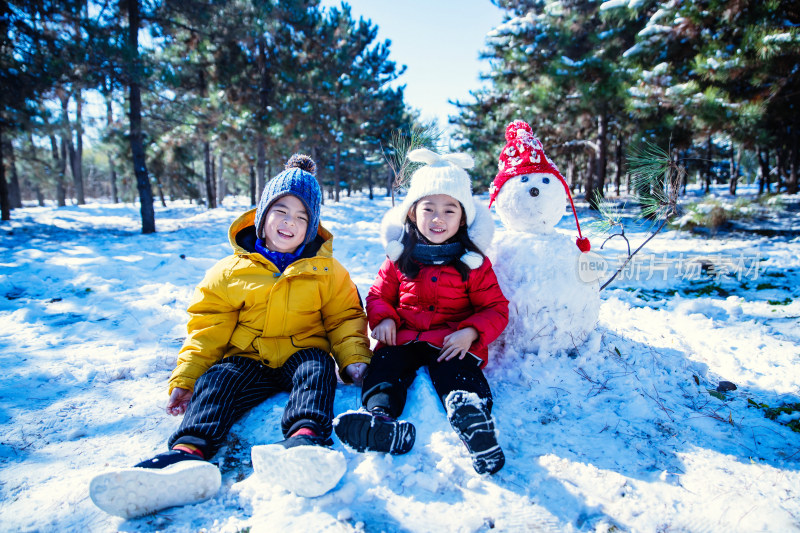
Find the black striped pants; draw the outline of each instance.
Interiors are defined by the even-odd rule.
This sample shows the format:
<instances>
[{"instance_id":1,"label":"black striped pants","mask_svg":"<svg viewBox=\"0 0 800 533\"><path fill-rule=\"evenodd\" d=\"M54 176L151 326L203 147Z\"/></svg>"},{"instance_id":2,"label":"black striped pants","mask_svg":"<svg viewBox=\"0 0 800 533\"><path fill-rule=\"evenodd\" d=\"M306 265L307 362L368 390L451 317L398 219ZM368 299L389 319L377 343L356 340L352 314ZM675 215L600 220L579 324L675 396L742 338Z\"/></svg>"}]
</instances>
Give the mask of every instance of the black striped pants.
<instances>
[{"instance_id":1,"label":"black striped pants","mask_svg":"<svg viewBox=\"0 0 800 533\"><path fill-rule=\"evenodd\" d=\"M248 411L278 392L289 391L290 396L282 417L281 426L283 434L287 436L303 427L311 429L321 437L328 438L332 430L333 405L336 385L335 366L332 357L320 349L312 348L296 352L280 368L270 368L250 358L239 356L228 357L209 368L196 382L192 397L180 427L169 439L169 448L182 443L197 446L207 459L211 458L222 445L233 424Z\"/></svg>"}]
</instances>

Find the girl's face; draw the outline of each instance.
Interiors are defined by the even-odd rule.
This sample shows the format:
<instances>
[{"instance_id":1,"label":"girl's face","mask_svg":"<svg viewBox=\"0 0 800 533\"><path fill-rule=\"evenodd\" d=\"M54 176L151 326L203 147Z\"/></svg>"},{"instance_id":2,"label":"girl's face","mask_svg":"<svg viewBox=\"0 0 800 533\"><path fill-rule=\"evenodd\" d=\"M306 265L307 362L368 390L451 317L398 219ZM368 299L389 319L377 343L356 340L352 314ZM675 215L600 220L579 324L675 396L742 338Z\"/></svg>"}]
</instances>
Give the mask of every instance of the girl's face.
<instances>
[{"instance_id":1,"label":"girl's face","mask_svg":"<svg viewBox=\"0 0 800 533\"><path fill-rule=\"evenodd\" d=\"M463 210L459 202L451 196L443 194L438 194L421 198L409 213L409 217L416 225L420 233L429 241L434 244L441 244L453 237L464 223L462 219Z\"/></svg>"},{"instance_id":2,"label":"girl's face","mask_svg":"<svg viewBox=\"0 0 800 533\"><path fill-rule=\"evenodd\" d=\"M284 253L292 253L304 242L307 230L309 218L304 205L300 199L292 195L286 195L273 202L266 213L263 231L263 239L267 248L272 251Z\"/></svg>"}]
</instances>

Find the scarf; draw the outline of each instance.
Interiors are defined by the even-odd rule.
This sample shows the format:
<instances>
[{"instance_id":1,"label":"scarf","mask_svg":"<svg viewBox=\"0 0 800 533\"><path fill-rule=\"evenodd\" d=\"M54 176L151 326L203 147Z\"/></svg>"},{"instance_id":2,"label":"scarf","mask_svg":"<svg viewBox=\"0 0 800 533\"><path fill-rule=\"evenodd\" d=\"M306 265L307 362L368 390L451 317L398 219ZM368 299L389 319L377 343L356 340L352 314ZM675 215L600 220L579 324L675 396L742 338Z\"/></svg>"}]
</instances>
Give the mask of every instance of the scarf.
<instances>
[{"instance_id":1,"label":"scarf","mask_svg":"<svg viewBox=\"0 0 800 533\"><path fill-rule=\"evenodd\" d=\"M272 251L266 248L265 248L263 239L258 238L255 243L255 250L269 260L282 272L292 263L300 257L306 245L302 245L293 253L285 252L287 253Z\"/></svg>"},{"instance_id":2,"label":"scarf","mask_svg":"<svg viewBox=\"0 0 800 533\"><path fill-rule=\"evenodd\" d=\"M433 264L437 265L450 263L454 260L460 258L464 253L464 246L460 242L456 242L447 244L434 245L418 242L415 246L412 252L412 258L420 263L429 265Z\"/></svg>"}]
</instances>

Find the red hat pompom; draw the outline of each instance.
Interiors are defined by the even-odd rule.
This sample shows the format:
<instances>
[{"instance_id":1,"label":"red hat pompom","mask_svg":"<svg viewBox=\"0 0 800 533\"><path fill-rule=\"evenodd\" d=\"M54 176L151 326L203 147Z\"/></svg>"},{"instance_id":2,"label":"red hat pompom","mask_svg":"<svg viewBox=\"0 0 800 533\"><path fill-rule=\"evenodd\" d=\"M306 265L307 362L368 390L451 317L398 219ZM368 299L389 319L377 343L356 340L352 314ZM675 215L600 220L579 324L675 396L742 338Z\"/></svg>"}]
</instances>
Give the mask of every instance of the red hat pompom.
<instances>
[{"instance_id":1,"label":"red hat pompom","mask_svg":"<svg viewBox=\"0 0 800 533\"><path fill-rule=\"evenodd\" d=\"M527 132L532 138L533 134L532 129L530 125L524 121L520 120L515 120L508 125L505 132L505 138L507 142L511 142L517 140L519 135L518 132L519 130L523 130Z\"/></svg>"}]
</instances>

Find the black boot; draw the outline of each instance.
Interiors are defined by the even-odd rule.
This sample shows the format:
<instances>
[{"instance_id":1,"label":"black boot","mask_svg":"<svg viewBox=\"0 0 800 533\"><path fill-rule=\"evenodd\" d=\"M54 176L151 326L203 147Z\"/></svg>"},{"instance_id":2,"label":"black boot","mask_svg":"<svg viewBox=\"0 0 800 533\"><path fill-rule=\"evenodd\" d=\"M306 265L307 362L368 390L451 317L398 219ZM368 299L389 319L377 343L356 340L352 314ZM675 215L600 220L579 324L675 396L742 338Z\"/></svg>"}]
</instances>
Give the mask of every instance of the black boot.
<instances>
[{"instance_id":1,"label":"black boot","mask_svg":"<svg viewBox=\"0 0 800 533\"><path fill-rule=\"evenodd\" d=\"M493 420L483 401L475 394L462 391L453 391L446 399L446 407L449 421L456 432L464 443L470 453L475 471L480 474L494 474L503 467L505 460L504 455L497 441L495 428Z\"/></svg>"},{"instance_id":2,"label":"black boot","mask_svg":"<svg viewBox=\"0 0 800 533\"><path fill-rule=\"evenodd\" d=\"M359 452L370 451L382 452L396 455L408 453L412 448L415 440L416 429L409 421L398 421L390 416L381 408L373 408L371 412L363 411L355 411L342 414L334 422L335 432L342 442Z\"/></svg>"},{"instance_id":3,"label":"black boot","mask_svg":"<svg viewBox=\"0 0 800 533\"><path fill-rule=\"evenodd\" d=\"M317 436L303 435L298 435L289 437L281 441L274 443L284 447L285 448L291 448L299 446L322 446L329 447L333 445L333 440L329 438L325 438Z\"/></svg>"}]
</instances>

